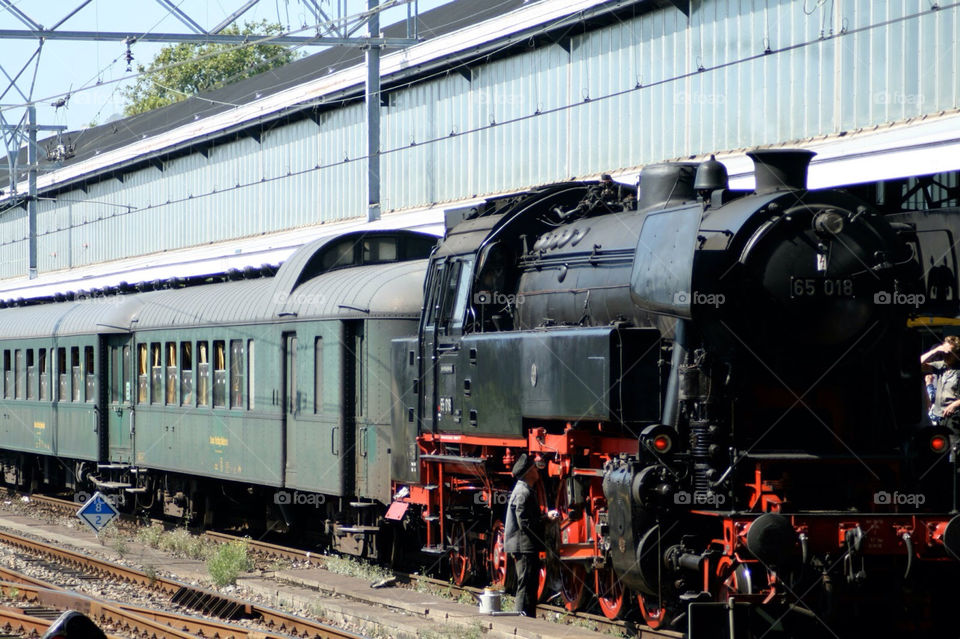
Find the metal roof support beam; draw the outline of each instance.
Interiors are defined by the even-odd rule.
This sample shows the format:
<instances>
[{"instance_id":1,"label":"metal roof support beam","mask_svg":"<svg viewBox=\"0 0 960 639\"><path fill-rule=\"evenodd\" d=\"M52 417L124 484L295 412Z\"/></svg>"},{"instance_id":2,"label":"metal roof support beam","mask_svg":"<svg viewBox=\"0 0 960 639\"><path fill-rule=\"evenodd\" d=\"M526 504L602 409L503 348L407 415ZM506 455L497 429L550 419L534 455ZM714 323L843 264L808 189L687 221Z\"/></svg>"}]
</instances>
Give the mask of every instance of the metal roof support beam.
<instances>
[{"instance_id":1,"label":"metal roof support beam","mask_svg":"<svg viewBox=\"0 0 960 639\"><path fill-rule=\"evenodd\" d=\"M14 5L13 3L8 0L0 0L0 4L27 26L33 29L42 30L42 27Z\"/></svg>"},{"instance_id":2,"label":"metal roof support beam","mask_svg":"<svg viewBox=\"0 0 960 639\"><path fill-rule=\"evenodd\" d=\"M186 26L198 34L205 34L208 32L170 0L157 0L158 3L165 8L182 22Z\"/></svg>"},{"instance_id":3,"label":"metal roof support beam","mask_svg":"<svg viewBox=\"0 0 960 639\"><path fill-rule=\"evenodd\" d=\"M379 220L381 213L380 160L380 111L381 107L380 60L380 47L372 42L379 36L379 0L367 0L370 13L368 24L370 44L366 51L367 73L365 103L367 123L368 206L367 217L368 222Z\"/></svg>"},{"instance_id":4,"label":"metal roof support beam","mask_svg":"<svg viewBox=\"0 0 960 639\"><path fill-rule=\"evenodd\" d=\"M340 19L336 20L331 19L323 10L315 0L303 0L303 4L313 15L318 24L323 23L327 24L326 32L331 33L339 37L345 36L345 32L341 29L345 11L341 9L341 15ZM318 36L320 32L318 29Z\"/></svg>"},{"instance_id":5,"label":"metal roof support beam","mask_svg":"<svg viewBox=\"0 0 960 639\"><path fill-rule=\"evenodd\" d=\"M259 0L247 0L249 1L239 8L210 30L210 33L215 34L219 33L245 13L251 8L258 3Z\"/></svg>"},{"instance_id":6,"label":"metal roof support beam","mask_svg":"<svg viewBox=\"0 0 960 639\"><path fill-rule=\"evenodd\" d=\"M36 109L35 104L30 104L27 108L29 142L27 151L28 171L28 202L27 206L28 218L28 233L29 237L28 244L28 279L35 279L37 275L37 150L37 132Z\"/></svg>"},{"instance_id":7,"label":"metal roof support beam","mask_svg":"<svg viewBox=\"0 0 960 639\"><path fill-rule=\"evenodd\" d=\"M93 1L91 0L83 0L83 2L70 12L63 18L52 26L49 30L53 31L63 24L82 9Z\"/></svg>"},{"instance_id":8,"label":"metal roof support beam","mask_svg":"<svg viewBox=\"0 0 960 639\"><path fill-rule=\"evenodd\" d=\"M380 47L401 47L417 44L420 40L405 38L329 37L252 35L161 33L146 34L134 32L67 31L0 29L0 39L34 39L88 41L112 41L123 42L129 39L138 42L185 43L212 43L240 45L260 42L275 45L301 45L314 46L353 45L365 46L372 43Z\"/></svg>"}]
</instances>

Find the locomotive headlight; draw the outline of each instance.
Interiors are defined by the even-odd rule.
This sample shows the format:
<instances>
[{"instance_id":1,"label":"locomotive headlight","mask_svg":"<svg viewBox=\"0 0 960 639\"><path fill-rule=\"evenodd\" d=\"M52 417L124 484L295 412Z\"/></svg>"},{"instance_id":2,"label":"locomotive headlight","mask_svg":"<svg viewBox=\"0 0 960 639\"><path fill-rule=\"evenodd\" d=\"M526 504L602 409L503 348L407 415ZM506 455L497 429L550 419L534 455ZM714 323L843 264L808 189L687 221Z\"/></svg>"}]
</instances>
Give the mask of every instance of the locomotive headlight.
<instances>
[{"instance_id":1,"label":"locomotive headlight","mask_svg":"<svg viewBox=\"0 0 960 639\"><path fill-rule=\"evenodd\" d=\"M949 448L949 437L939 433L932 436L929 441L930 448L932 452L939 454L945 453Z\"/></svg>"},{"instance_id":2,"label":"locomotive headlight","mask_svg":"<svg viewBox=\"0 0 960 639\"><path fill-rule=\"evenodd\" d=\"M660 424L648 426L641 432L640 439L642 446L648 450L658 455L664 455L670 453L673 449L677 434L676 430L669 426Z\"/></svg>"},{"instance_id":3,"label":"locomotive headlight","mask_svg":"<svg viewBox=\"0 0 960 639\"><path fill-rule=\"evenodd\" d=\"M813 220L813 227L816 232L821 235L838 235L843 231L845 223L843 215L836 211L832 210L828 210L818 213Z\"/></svg>"},{"instance_id":4,"label":"locomotive headlight","mask_svg":"<svg viewBox=\"0 0 960 639\"><path fill-rule=\"evenodd\" d=\"M669 452L673 445L672 440L669 436L662 434L655 437L652 441L652 446L656 452L661 454Z\"/></svg>"}]
</instances>

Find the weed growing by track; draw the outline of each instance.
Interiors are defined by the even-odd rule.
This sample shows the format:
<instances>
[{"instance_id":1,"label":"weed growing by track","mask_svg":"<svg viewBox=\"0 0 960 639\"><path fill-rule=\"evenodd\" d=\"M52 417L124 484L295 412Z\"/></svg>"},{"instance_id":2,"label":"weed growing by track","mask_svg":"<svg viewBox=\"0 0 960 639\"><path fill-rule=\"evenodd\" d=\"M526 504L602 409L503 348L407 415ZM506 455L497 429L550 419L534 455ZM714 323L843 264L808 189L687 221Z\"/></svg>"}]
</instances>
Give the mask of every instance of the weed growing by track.
<instances>
[{"instance_id":1,"label":"weed growing by track","mask_svg":"<svg viewBox=\"0 0 960 639\"><path fill-rule=\"evenodd\" d=\"M214 583L219 586L234 584L239 575L252 569L253 563L249 555L247 541L239 540L219 545L207 561L207 568Z\"/></svg>"},{"instance_id":2,"label":"weed growing by track","mask_svg":"<svg viewBox=\"0 0 960 639\"><path fill-rule=\"evenodd\" d=\"M343 557L334 555L324 556L324 568L329 571L338 574L362 579L370 581L378 581L394 576L393 572L381 566L363 562L349 557Z\"/></svg>"},{"instance_id":3,"label":"weed growing by track","mask_svg":"<svg viewBox=\"0 0 960 639\"><path fill-rule=\"evenodd\" d=\"M180 528L170 531L164 530L163 526L155 524L141 529L136 534L137 541L149 547L179 556L197 560L206 559L214 554L217 544L193 534L185 528Z\"/></svg>"}]
</instances>

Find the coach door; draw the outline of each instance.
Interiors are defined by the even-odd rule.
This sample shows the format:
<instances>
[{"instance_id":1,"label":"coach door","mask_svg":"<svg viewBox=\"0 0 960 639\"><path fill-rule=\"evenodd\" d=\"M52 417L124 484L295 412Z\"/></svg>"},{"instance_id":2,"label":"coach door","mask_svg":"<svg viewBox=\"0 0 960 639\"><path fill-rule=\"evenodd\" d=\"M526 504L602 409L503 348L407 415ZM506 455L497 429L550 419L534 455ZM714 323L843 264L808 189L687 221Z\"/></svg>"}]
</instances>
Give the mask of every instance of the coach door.
<instances>
[{"instance_id":1,"label":"coach door","mask_svg":"<svg viewBox=\"0 0 960 639\"><path fill-rule=\"evenodd\" d=\"M109 460L113 462L131 463L135 462L135 448L134 444L135 430L132 395L133 391L132 348L132 335L112 335L106 337L106 381L107 385L106 400L106 421L108 432Z\"/></svg>"},{"instance_id":2,"label":"coach door","mask_svg":"<svg viewBox=\"0 0 960 639\"><path fill-rule=\"evenodd\" d=\"M316 324L317 329L299 334L291 332L283 334L283 385L282 392L285 427L285 484L290 488L336 495L343 493L344 426L340 395L342 366L340 346L343 340L341 322L333 321Z\"/></svg>"}]
</instances>

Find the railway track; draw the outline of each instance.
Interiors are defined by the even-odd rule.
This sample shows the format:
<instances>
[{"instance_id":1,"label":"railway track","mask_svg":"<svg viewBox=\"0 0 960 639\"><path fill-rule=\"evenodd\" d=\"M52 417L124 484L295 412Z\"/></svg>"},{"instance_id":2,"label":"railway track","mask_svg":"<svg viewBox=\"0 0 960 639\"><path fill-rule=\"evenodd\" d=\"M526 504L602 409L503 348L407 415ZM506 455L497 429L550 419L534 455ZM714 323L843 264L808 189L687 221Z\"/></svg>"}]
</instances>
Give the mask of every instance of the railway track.
<instances>
[{"instance_id":1,"label":"railway track","mask_svg":"<svg viewBox=\"0 0 960 639\"><path fill-rule=\"evenodd\" d=\"M665 638L676 639L683 636L680 632L656 630L628 621L613 621L603 616L584 612L571 613L562 607L543 604L539 604L538 611L546 618L584 621L592 624L599 632L620 633L627 636L647 638ZM214 531L205 531L204 536L217 543L228 543L241 540L245 542L249 551L262 558L273 560L283 560L323 567L325 563L323 555L314 552ZM456 595L466 593L475 596L481 595L482 589L468 586L460 587L446 581L422 575L395 572L398 582L409 585L424 584L437 590ZM64 513L73 514L80 506L74 502L53 497L36 495L30 497L33 501ZM132 523L144 521L128 516L121 516L128 522Z\"/></svg>"},{"instance_id":2,"label":"railway track","mask_svg":"<svg viewBox=\"0 0 960 639\"><path fill-rule=\"evenodd\" d=\"M675 639L682 637L681 633L656 630L627 621L613 621L602 616L584 612L572 613L561 607L539 603L537 611L547 617L552 614L556 618L585 621L594 624L598 631L614 633L653 639L661 637ZM220 532L206 532L205 536L220 543L228 543L242 539L246 543L249 550L266 558L310 563L319 567L324 567L323 556L312 552L246 538L242 538ZM482 593L484 589L467 586L456 586L450 582L422 575L405 573L394 571L399 582L411 584L425 584L450 593L468 593L476 597Z\"/></svg>"},{"instance_id":3,"label":"railway track","mask_svg":"<svg viewBox=\"0 0 960 639\"><path fill-rule=\"evenodd\" d=\"M54 606L61 605L83 612L107 628L130 628L145 636L184 639L200 636L227 639L288 639L292 636L315 639L358 639L357 635L311 620L256 604L242 601L174 580L158 576L5 532L0 532L0 543L106 579L111 579L169 595L171 604L182 606L220 620L212 620L134 606L101 602L7 569L0 569L0 577L5 580L0 586L8 595L14 587L18 594L32 596L41 604ZM253 620L268 631L224 623L225 621Z\"/></svg>"}]
</instances>

